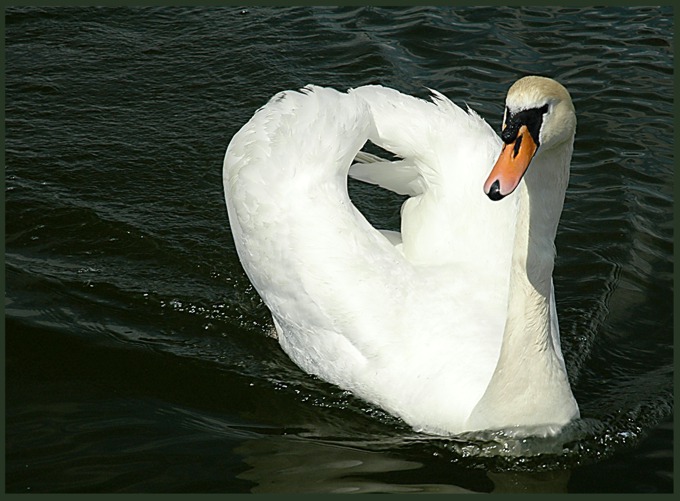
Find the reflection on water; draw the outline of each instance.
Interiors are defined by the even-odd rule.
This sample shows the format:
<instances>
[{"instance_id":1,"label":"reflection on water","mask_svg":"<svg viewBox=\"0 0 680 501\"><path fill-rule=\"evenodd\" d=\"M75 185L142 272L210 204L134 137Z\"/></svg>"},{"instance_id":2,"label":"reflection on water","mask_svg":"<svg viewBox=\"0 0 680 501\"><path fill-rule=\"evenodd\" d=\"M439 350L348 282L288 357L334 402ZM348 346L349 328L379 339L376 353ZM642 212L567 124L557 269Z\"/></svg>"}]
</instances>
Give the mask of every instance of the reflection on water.
<instances>
[{"instance_id":1,"label":"reflection on water","mask_svg":"<svg viewBox=\"0 0 680 501\"><path fill-rule=\"evenodd\" d=\"M425 465L416 461L400 459L393 456L330 444L319 443L295 437L269 436L243 442L235 450L251 468L238 476L253 483L252 493L463 493L482 492L450 483L443 479L441 483L390 482L387 478L395 478L395 473L411 471L409 477L416 478ZM567 484L570 477L569 470L539 472L487 472L491 493L528 493L535 492L552 493L567 492Z\"/></svg>"},{"instance_id":2,"label":"reflection on water","mask_svg":"<svg viewBox=\"0 0 680 501\"><path fill-rule=\"evenodd\" d=\"M487 472L488 476L494 483L493 493L567 493L567 486L570 476L570 471L559 471L535 472L515 472L501 473Z\"/></svg>"},{"instance_id":3,"label":"reflection on water","mask_svg":"<svg viewBox=\"0 0 680 501\"><path fill-rule=\"evenodd\" d=\"M251 468L238 477L254 482L253 493L313 493L317 492L336 493L411 492L425 492L429 486L394 486L365 478L375 474L415 469L421 466L417 463L389 458L379 453L365 452L332 445L325 445L294 437L270 436L242 443L235 451ZM449 492L466 492L457 488Z\"/></svg>"}]
</instances>

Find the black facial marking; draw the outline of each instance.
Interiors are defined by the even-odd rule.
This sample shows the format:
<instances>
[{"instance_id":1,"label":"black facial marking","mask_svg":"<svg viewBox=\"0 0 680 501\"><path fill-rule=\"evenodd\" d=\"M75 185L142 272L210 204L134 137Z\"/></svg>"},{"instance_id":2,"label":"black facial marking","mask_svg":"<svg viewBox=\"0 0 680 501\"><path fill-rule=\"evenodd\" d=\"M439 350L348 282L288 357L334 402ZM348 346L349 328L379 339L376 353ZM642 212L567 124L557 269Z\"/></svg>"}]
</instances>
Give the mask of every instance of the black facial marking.
<instances>
[{"instance_id":1,"label":"black facial marking","mask_svg":"<svg viewBox=\"0 0 680 501\"><path fill-rule=\"evenodd\" d=\"M524 125L527 129L537 146L539 146L539 136L544 114L548 111L549 107L547 103L540 108L535 108L521 111L517 113L513 114L506 107L506 118L505 127L501 133L501 138L506 144L510 144L518 138L519 129ZM516 155L519 147L516 144L515 155Z\"/></svg>"},{"instance_id":2,"label":"black facial marking","mask_svg":"<svg viewBox=\"0 0 680 501\"><path fill-rule=\"evenodd\" d=\"M513 157L515 157L518 155L520 148L522 142L523 136L518 136L516 141L514 145L513 152Z\"/></svg>"}]
</instances>

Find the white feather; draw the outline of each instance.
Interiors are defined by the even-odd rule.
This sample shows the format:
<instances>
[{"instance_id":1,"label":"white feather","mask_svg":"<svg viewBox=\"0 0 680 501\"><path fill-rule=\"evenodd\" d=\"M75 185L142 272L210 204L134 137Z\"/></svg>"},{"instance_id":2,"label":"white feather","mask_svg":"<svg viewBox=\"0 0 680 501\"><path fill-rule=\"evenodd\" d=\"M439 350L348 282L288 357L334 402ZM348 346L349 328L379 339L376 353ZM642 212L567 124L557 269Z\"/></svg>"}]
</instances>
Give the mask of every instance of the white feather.
<instances>
[{"instance_id":1,"label":"white feather","mask_svg":"<svg viewBox=\"0 0 680 501\"><path fill-rule=\"evenodd\" d=\"M246 273L272 313L282 348L302 369L349 390L399 416L418 429L439 433L454 433L487 426L536 424L536 419L564 423L566 414L573 418L575 403L565 396L555 416L526 415L518 408L502 409L504 403L491 397L508 334L505 322L517 307L508 304L517 235L524 194L493 203L481 190L503 144L487 123L471 110L465 111L434 90L432 101L421 100L381 86L365 86L344 93L310 85L300 92L288 91L277 94L232 138L224 160L224 185L231 230ZM352 166L351 176L409 196L402 209L401 234L375 230L354 206L347 193L347 175ZM360 150L368 139L401 158L390 162ZM546 312L548 337L559 342L553 292ZM565 371L559 345L553 350L559 362L548 370ZM502 408L496 420L477 408L481 401L491 414ZM542 362L531 359L514 360L538 367ZM538 385L536 399L551 389Z\"/></svg>"}]
</instances>

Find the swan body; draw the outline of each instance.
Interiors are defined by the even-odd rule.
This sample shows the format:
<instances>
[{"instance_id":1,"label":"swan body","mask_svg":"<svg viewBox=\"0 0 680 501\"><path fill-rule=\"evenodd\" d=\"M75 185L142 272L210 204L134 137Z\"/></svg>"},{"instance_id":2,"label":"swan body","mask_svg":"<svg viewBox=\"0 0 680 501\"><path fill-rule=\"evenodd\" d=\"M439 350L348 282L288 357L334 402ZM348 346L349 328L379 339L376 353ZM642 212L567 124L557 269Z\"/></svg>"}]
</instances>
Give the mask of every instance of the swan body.
<instances>
[{"instance_id":1,"label":"swan body","mask_svg":"<svg viewBox=\"0 0 680 501\"><path fill-rule=\"evenodd\" d=\"M281 347L298 366L395 414L418 430L438 434L453 434L472 430L540 426L555 430L580 414L568 381L561 351L553 285L554 239L566 189L576 121L570 96L560 84L544 77L524 77L508 91L503 131L500 138L474 111L462 109L437 92L429 102L380 86L363 86L344 93L316 86L278 93L235 134L225 153L223 180L230 227L245 272L271 312ZM347 175L408 196L402 207L400 233L376 230L353 205L347 193ZM360 151L368 140L400 157L395 161L387 161Z\"/></svg>"}]
</instances>

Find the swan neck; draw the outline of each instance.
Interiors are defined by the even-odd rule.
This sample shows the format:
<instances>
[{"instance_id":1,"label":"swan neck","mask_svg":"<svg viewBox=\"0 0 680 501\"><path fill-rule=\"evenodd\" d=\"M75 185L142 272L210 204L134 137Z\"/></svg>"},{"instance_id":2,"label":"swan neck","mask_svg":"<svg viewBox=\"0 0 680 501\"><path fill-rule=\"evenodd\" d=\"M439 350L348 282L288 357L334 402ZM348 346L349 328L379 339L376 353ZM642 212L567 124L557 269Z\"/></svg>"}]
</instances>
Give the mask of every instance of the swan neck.
<instances>
[{"instance_id":1,"label":"swan neck","mask_svg":"<svg viewBox=\"0 0 680 501\"><path fill-rule=\"evenodd\" d=\"M550 343L550 321L549 304L552 287L552 275L554 264L554 238L556 225L550 219L550 208L543 206L536 199L532 200L529 187L526 182L521 188L519 207L509 286L508 313L504 335L504 348L509 348L509 343L514 341L523 345L530 344L541 346Z\"/></svg>"},{"instance_id":2,"label":"swan neck","mask_svg":"<svg viewBox=\"0 0 680 501\"><path fill-rule=\"evenodd\" d=\"M519 190L519 207L512 261L508 309L508 318L504 335L504 345L506 340L519 339L524 343L552 348L550 332L550 297L552 293L552 277L555 255L555 237L563 205L568 179L568 165L571 155L570 145L561 151L554 151L550 154L535 158ZM547 161L559 163L550 165Z\"/></svg>"},{"instance_id":3,"label":"swan neck","mask_svg":"<svg viewBox=\"0 0 680 501\"><path fill-rule=\"evenodd\" d=\"M509 286L508 313L498 363L484 395L471 414L468 423L472 428L498 428L521 424L525 425L564 424L578 412L563 364L556 353L551 332L550 308L552 289L552 275L555 255L554 240L566 189L570 155L559 156L552 153L552 161L559 160L565 166L544 165L540 158L533 162L523 182L518 188L519 206Z\"/></svg>"}]
</instances>

